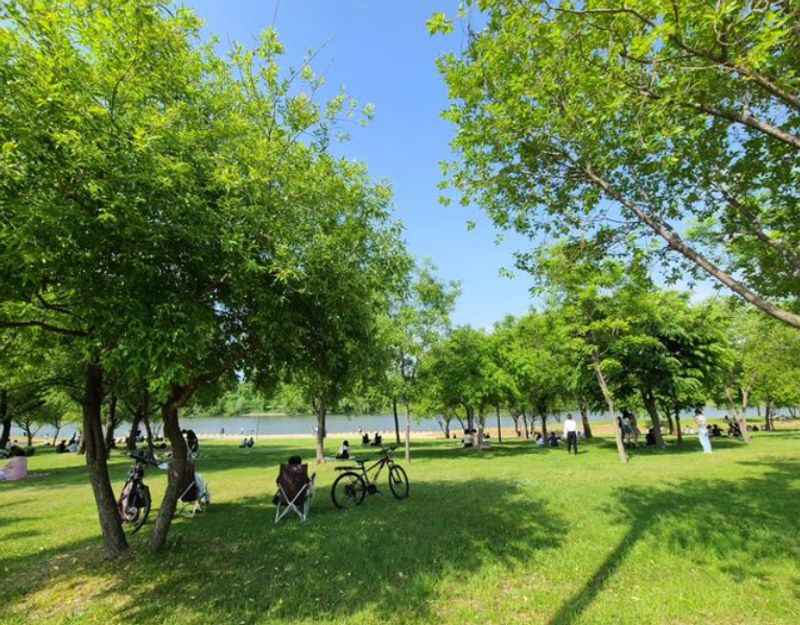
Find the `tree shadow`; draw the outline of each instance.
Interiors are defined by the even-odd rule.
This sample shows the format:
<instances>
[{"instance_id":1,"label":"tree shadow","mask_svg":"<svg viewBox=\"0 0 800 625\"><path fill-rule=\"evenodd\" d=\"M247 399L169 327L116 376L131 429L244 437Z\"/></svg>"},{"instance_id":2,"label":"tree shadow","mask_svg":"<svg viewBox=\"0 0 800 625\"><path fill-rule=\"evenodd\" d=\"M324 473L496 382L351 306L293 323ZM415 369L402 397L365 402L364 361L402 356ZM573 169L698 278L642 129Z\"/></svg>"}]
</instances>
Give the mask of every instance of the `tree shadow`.
<instances>
[{"instance_id":1,"label":"tree shadow","mask_svg":"<svg viewBox=\"0 0 800 625\"><path fill-rule=\"evenodd\" d=\"M570 625L578 620L606 587L637 542L646 537L654 539L676 553L688 553L700 546L715 557L721 569L736 580L754 579L767 580L756 565L787 559L787 554L798 553L795 525L800 512L799 484L800 462L794 458L759 462L742 462L738 464L769 468L763 475L733 481L697 479L672 483L663 488L629 488L619 493L615 504L606 510L618 523L629 526L624 537L580 590L568 599L547 625Z\"/></svg>"},{"instance_id":2,"label":"tree shadow","mask_svg":"<svg viewBox=\"0 0 800 625\"><path fill-rule=\"evenodd\" d=\"M112 597L116 618L131 623L169 622L172 617L206 622L212 615L217 622L253 623L266 620L300 621L344 618L365 611L387 622L403 622L413 617L430 618L431 600L440 592L439 579L442 575L470 576L490 562L512 569L540 551L559 548L563 520L529 492L508 481L483 479L465 482L435 481L412 483L410 498L399 502L388 493L369 497L360 507L344 512L334 509L327 489L317 491L309 521L300 524L295 517L273 525L274 509L270 495L255 495L232 503L214 504L198 518L176 520L166 557L140 553L126 562L104 563L96 557L73 557L87 548L86 540L50 553L0 560L0 564L19 571L34 564L34 558L71 559L75 564L49 569L44 576L7 589L4 609L11 610L27 595L60 580L69 583L72 576L101 576L108 580L98 597Z\"/></svg>"}]
</instances>

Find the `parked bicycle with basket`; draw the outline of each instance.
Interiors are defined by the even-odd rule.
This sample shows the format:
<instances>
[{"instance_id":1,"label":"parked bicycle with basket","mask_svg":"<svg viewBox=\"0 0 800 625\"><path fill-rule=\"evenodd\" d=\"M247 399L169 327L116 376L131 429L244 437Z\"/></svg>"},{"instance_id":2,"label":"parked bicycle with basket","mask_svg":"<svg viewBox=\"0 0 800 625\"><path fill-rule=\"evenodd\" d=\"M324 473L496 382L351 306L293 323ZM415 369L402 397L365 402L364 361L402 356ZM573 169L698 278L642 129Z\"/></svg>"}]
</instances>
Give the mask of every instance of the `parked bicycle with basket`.
<instances>
[{"instance_id":1,"label":"parked bicycle with basket","mask_svg":"<svg viewBox=\"0 0 800 625\"><path fill-rule=\"evenodd\" d=\"M396 464L392 456L395 447L388 448L382 447L380 456L375 462L368 466L371 460L353 459L357 466L351 466L335 467L341 473L333 483L331 494L334 505L340 509L348 509L361 504L368 494L378 494L377 481L384 468L388 468L388 479L389 487L394 497L399 500L404 499L409 496L409 482L405 471L400 465Z\"/></svg>"}]
</instances>

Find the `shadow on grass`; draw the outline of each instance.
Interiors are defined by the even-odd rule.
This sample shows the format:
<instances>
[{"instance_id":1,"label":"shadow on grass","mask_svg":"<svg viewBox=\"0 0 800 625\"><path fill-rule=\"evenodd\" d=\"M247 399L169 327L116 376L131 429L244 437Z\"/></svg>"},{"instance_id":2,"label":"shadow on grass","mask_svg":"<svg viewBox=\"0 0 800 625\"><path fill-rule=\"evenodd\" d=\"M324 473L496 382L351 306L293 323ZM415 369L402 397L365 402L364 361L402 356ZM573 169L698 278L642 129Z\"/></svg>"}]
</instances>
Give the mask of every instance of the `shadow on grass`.
<instances>
[{"instance_id":1,"label":"shadow on grass","mask_svg":"<svg viewBox=\"0 0 800 625\"><path fill-rule=\"evenodd\" d=\"M581 589L566 601L547 625L572 625L591 605L624 562L631 549L644 537L651 537L678 553L701 547L722 563L721 569L737 581L753 578L765 581L766 577L756 568L760 563L784 560L793 553L799 555L795 526L800 513L800 461L792 459L758 462L743 462L739 464L768 468L767 472L756 478L746 478L735 481L712 481L700 479L671 484L666 488L651 489L633 488L621 492L614 507L608 511L618 522L629 526L625 536Z\"/></svg>"},{"instance_id":2,"label":"shadow on grass","mask_svg":"<svg viewBox=\"0 0 800 625\"><path fill-rule=\"evenodd\" d=\"M168 553L163 556L138 555L124 562L104 563L97 558L97 547L89 558L85 557L86 542L58 549L59 558L72 560L71 566L50 567L40 579L27 579L25 589L12 587L3 609L12 609L29 593L48 587L58 579L70 585L72 578L99 575L111 580L101 593L113 595L115 617L130 624L179 621L252 623L269 620L299 621L322 619L338 620L366 610L385 622L402 622L416 618L430 618L429 606L441 590L440 577L476 574L488 562L513 567L538 551L558 548L563 520L539 501L505 481L485 479L461 483L445 481L412 483L411 497L399 502L388 494L369 497L361 507L343 513L333 508L327 489L317 492L309 521L301 525L295 518L274 526L271 495L254 496L238 502L213 505L200 517L176 521ZM55 554L37 554L0 562L14 570L27 570ZM136 537L140 548L146 537Z\"/></svg>"}]
</instances>

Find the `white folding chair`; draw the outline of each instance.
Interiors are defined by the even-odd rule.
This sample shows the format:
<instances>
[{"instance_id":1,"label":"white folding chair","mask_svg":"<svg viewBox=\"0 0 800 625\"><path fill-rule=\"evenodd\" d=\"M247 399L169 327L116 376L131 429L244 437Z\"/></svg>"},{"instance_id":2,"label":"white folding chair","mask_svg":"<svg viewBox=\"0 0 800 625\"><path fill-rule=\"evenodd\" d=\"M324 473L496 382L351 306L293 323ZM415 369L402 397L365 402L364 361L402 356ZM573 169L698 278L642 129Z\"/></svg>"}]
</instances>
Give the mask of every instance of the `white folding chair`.
<instances>
[{"instance_id":1,"label":"white folding chair","mask_svg":"<svg viewBox=\"0 0 800 625\"><path fill-rule=\"evenodd\" d=\"M279 476L276 481L278 486L278 492L276 496L276 505L275 524L291 512L297 514L301 521L305 521L310 511L315 489L315 473L308 477L308 464L281 464Z\"/></svg>"}]
</instances>

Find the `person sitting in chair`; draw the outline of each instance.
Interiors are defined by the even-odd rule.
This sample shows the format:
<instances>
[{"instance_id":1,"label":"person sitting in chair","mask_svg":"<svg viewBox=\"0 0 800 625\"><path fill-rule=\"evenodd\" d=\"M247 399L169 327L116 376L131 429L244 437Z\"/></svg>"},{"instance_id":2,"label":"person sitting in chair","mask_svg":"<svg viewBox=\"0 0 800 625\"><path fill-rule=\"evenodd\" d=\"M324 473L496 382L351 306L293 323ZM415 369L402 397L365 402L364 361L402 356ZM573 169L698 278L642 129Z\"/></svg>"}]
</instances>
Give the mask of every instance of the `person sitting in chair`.
<instances>
[{"instance_id":1,"label":"person sitting in chair","mask_svg":"<svg viewBox=\"0 0 800 625\"><path fill-rule=\"evenodd\" d=\"M344 440L341 445L339 452L336 456L336 459L349 459L350 455L349 450L349 441Z\"/></svg>"},{"instance_id":2,"label":"person sitting in chair","mask_svg":"<svg viewBox=\"0 0 800 625\"><path fill-rule=\"evenodd\" d=\"M370 444L370 439L369 435L365 432L364 432L361 439L362 441L362 445L367 446Z\"/></svg>"},{"instance_id":3,"label":"person sitting in chair","mask_svg":"<svg viewBox=\"0 0 800 625\"><path fill-rule=\"evenodd\" d=\"M63 453L67 452L67 444L66 439L62 439L55 448L55 452L58 453Z\"/></svg>"},{"instance_id":4,"label":"person sitting in chair","mask_svg":"<svg viewBox=\"0 0 800 625\"><path fill-rule=\"evenodd\" d=\"M382 445L382 437L379 432L378 434L376 431L373 442L372 441L371 446L373 446L378 447Z\"/></svg>"},{"instance_id":5,"label":"person sitting in chair","mask_svg":"<svg viewBox=\"0 0 800 625\"><path fill-rule=\"evenodd\" d=\"M550 432L549 436L548 437L548 446L552 448L557 448L559 445L559 441L557 436L554 432Z\"/></svg>"},{"instance_id":6,"label":"person sitting in chair","mask_svg":"<svg viewBox=\"0 0 800 625\"><path fill-rule=\"evenodd\" d=\"M649 446L655 446L656 444L656 439L655 432L654 428L650 427L646 435L646 445Z\"/></svg>"}]
</instances>

